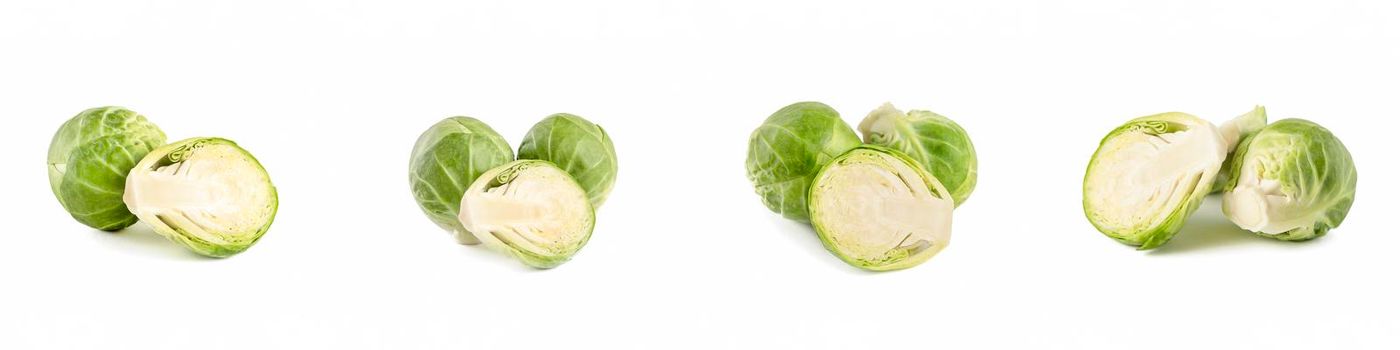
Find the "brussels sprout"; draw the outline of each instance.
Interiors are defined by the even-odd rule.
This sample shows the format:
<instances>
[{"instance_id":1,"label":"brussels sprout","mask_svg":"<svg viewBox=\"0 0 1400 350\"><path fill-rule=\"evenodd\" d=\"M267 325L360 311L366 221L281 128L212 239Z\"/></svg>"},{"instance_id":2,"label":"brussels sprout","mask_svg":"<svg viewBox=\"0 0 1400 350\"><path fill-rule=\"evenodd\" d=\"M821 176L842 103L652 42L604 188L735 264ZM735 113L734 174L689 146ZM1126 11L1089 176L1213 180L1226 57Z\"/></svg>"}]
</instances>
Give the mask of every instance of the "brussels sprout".
<instances>
[{"instance_id":1,"label":"brussels sprout","mask_svg":"<svg viewBox=\"0 0 1400 350\"><path fill-rule=\"evenodd\" d=\"M553 268L569 260L590 238L594 222L594 212L586 193L568 173L548 162L536 160L519 160L488 170L473 183L463 195L459 219L464 227L475 234L487 247L508 253L530 266L543 269Z\"/></svg>"},{"instance_id":2,"label":"brussels sprout","mask_svg":"<svg viewBox=\"0 0 1400 350\"><path fill-rule=\"evenodd\" d=\"M1134 119L1115 129L1106 136L1090 161L1085 175L1083 206L1087 218L1100 232L1123 243L1145 249L1155 248L1172 238L1183 225L1187 217L1196 210L1210 189L1227 152L1225 141L1213 124L1185 113L1166 113Z\"/></svg>"},{"instance_id":3,"label":"brussels sprout","mask_svg":"<svg viewBox=\"0 0 1400 350\"><path fill-rule=\"evenodd\" d=\"M1222 171L1215 177L1212 193L1221 192L1230 178L1229 169L1232 169L1233 156L1240 142L1263 129L1267 124L1267 119L1264 107L1256 106L1253 110L1224 123L1219 126L1219 130L1226 143L1228 153L1221 167Z\"/></svg>"},{"instance_id":4,"label":"brussels sprout","mask_svg":"<svg viewBox=\"0 0 1400 350\"><path fill-rule=\"evenodd\" d=\"M866 144L885 146L899 151L916 160L921 167L947 186L956 204L961 205L974 190L977 178L977 159L973 145L965 130L952 120L929 111L911 110L907 114L897 109L888 102L871 112L860 124L859 128Z\"/></svg>"},{"instance_id":5,"label":"brussels sprout","mask_svg":"<svg viewBox=\"0 0 1400 350\"><path fill-rule=\"evenodd\" d=\"M481 243L473 234L464 229L457 218L463 192L481 175L488 170L512 161L514 157L513 152L506 140L484 123L474 118L458 116L445 119L437 123L421 134L414 146L410 161L409 177L411 190L422 211L435 223L452 234L461 244L476 244Z\"/></svg>"},{"instance_id":6,"label":"brussels sprout","mask_svg":"<svg viewBox=\"0 0 1400 350\"><path fill-rule=\"evenodd\" d=\"M1298 119L1286 119L1271 124L1242 143L1235 155L1223 198L1223 212L1238 226L1261 235L1282 240L1299 241L1320 237L1341 224L1353 203L1357 180L1357 173L1350 153L1337 137L1323 127L1309 121Z\"/></svg>"},{"instance_id":7,"label":"brussels sprout","mask_svg":"<svg viewBox=\"0 0 1400 350\"><path fill-rule=\"evenodd\" d=\"M532 159L549 161L569 173L586 192L590 202L594 208L601 207L613 187L618 168L616 153L612 141L603 128L575 115L559 113L547 117L533 126L527 133L519 148L518 155L519 159Z\"/></svg>"},{"instance_id":8,"label":"brussels sprout","mask_svg":"<svg viewBox=\"0 0 1400 350\"><path fill-rule=\"evenodd\" d=\"M818 171L834 158L860 145L861 141L855 133L830 106L817 102L799 102L785 107L772 114L751 134L746 162L747 176L765 205L771 210L793 220L807 222L809 218L807 197L810 184Z\"/></svg>"},{"instance_id":9,"label":"brussels sprout","mask_svg":"<svg viewBox=\"0 0 1400 350\"><path fill-rule=\"evenodd\" d=\"M165 143L166 136L158 127L135 112L119 107L101 107L86 110L65 122L54 136L49 147L47 161L51 189L63 207L79 222L99 230L116 231L134 224L138 220L121 201L128 173L147 152Z\"/></svg>"},{"instance_id":10,"label":"brussels sprout","mask_svg":"<svg viewBox=\"0 0 1400 350\"><path fill-rule=\"evenodd\" d=\"M924 170L917 161L897 151L882 147L866 145L840 155L818 172L812 185L810 197L811 221L827 250L852 266L874 271L896 270L915 266L929 259L948 245L951 233L951 218L955 204L951 195L939 181Z\"/></svg>"},{"instance_id":11,"label":"brussels sprout","mask_svg":"<svg viewBox=\"0 0 1400 350\"><path fill-rule=\"evenodd\" d=\"M228 257L248 249L267 231L274 219L278 205L277 193L262 165L250 154L232 141L219 138L191 138L156 148L140 161L127 178L124 202L134 214L167 239L183 244L195 252L210 257Z\"/></svg>"}]
</instances>

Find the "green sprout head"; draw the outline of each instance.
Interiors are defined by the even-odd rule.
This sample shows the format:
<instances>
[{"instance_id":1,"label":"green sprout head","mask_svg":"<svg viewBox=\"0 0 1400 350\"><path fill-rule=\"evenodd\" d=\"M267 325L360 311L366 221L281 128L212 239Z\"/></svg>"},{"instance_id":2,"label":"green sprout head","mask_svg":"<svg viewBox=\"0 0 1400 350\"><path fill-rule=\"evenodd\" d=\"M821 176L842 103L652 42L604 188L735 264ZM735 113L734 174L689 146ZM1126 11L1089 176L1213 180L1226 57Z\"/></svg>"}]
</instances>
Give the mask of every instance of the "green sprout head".
<instances>
[{"instance_id":1,"label":"green sprout head","mask_svg":"<svg viewBox=\"0 0 1400 350\"><path fill-rule=\"evenodd\" d=\"M513 160L514 155L510 146L496 131L477 119L459 116L445 119L437 123L421 134L416 143L410 159L409 176L412 193L421 210L435 223L452 234L461 244L476 244L480 242L472 233L463 228L458 218L462 195L471 184L483 173Z\"/></svg>"},{"instance_id":2,"label":"green sprout head","mask_svg":"<svg viewBox=\"0 0 1400 350\"><path fill-rule=\"evenodd\" d=\"M116 231L134 224L137 219L122 202L128 174L149 151L165 143L166 136L158 127L139 114L120 107L102 107L85 110L64 123L53 137L48 152L48 170L51 189L61 204L77 221L99 230Z\"/></svg>"},{"instance_id":3,"label":"green sprout head","mask_svg":"<svg viewBox=\"0 0 1400 350\"><path fill-rule=\"evenodd\" d=\"M860 124L859 128L867 144L884 146L900 151L917 161L920 166L947 186L956 204L961 205L971 194L977 182L977 157L972 142L965 130L952 120L929 111L913 110L905 113L886 103L869 114Z\"/></svg>"},{"instance_id":4,"label":"green sprout head","mask_svg":"<svg viewBox=\"0 0 1400 350\"><path fill-rule=\"evenodd\" d=\"M518 159L533 159L551 162L571 175L586 192L593 208L601 207L612 190L618 172L618 161L612 140L602 127L578 116L562 113L558 113L547 117L536 124L528 131L519 148Z\"/></svg>"},{"instance_id":5,"label":"green sprout head","mask_svg":"<svg viewBox=\"0 0 1400 350\"><path fill-rule=\"evenodd\" d=\"M1354 201L1357 181L1357 172L1350 153L1337 137L1320 125L1302 119L1287 119L1270 124L1261 131L1242 142L1233 159L1230 180L1226 185L1223 200L1223 209L1226 215L1240 227L1264 236L1282 240L1299 241L1319 237L1341 224Z\"/></svg>"},{"instance_id":6,"label":"green sprout head","mask_svg":"<svg viewBox=\"0 0 1400 350\"><path fill-rule=\"evenodd\" d=\"M747 175L764 204L772 211L790 219L805 222L809 221L808 198L809 187L817 172L834 158L860 145L860 139L832 107L816 102L800 102L785 107L772 114L750 136L746 163Z\"/></svg>"}]
</instances>

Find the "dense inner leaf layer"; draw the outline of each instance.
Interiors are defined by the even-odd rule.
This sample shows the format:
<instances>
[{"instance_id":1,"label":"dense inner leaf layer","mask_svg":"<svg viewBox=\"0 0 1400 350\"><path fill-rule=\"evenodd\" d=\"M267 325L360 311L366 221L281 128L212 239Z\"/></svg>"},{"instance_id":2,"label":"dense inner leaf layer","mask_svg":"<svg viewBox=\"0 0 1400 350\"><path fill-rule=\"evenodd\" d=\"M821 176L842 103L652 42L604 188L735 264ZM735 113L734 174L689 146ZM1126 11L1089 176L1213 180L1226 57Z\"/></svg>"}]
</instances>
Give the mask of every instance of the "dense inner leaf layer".
<instances>
[{"instance_id":1,"label":"dense inner leaf layer","mask_svg":"<svg viewBox=\"0 0 1400 350\"><path fill-rule=\"evenodd\" d=\"M276 193L266 172L257 161L231 142L214 139L178 143L173 150L158 150L151 154L160 158L143 160L129 176L124 201L141 220L149 224L158 232L185 243L203 254L218 256L230 255L245 249L259 238L271 222L277 207Z\"/></svg>"},{"instance_id":2,"label":"dense inner leaf layer","mask_svg":"<svg viewBox=\"0 0 1400 350\"><path fill-rule=\"evenodd\" d=\"M1161 226L1170 219L1190 213L1182 213L1192 200L1204 194L1198 191L1208 190L1225 156L1223 141L1215 129L1207 125L1188 126L1169 122L1144 122L1126 126L1124 130L1104 141L1089 168L1085 183L1085 208L1100 230L1122 234L1129 240L1139 239L1131 236Z\"/></svg>"},{"instance_id":3,"label":"dense inner leaf layer","mask_svg":"<svg viewBox=\"0 0 1400 350\"><path fill-rule=\"evenodd\" d=\"M934 179L915 165L888 152L861 147L840 157L819 173L814 183L811 197L812 221L829 250L853 265L872 270L896 269L911 266L932 256L948 244L951 232L951 217L954 204L946 189Z\"/></svg>"},{"instance_id":4,"label":"dense inner leaf layer","mask_svg":"<svg viewBox=\"0 0 1400 350\"><path fill-rule=\"evenodd\" d=\"M472 185L464 196L459 217L464 227L490 246L507 251L531 266L546 268L557 266L568 260L590 238L593 221L593 212L587 195L566 172L544 161L515 161L487 172Z\"/></svg>"}]
</instances>

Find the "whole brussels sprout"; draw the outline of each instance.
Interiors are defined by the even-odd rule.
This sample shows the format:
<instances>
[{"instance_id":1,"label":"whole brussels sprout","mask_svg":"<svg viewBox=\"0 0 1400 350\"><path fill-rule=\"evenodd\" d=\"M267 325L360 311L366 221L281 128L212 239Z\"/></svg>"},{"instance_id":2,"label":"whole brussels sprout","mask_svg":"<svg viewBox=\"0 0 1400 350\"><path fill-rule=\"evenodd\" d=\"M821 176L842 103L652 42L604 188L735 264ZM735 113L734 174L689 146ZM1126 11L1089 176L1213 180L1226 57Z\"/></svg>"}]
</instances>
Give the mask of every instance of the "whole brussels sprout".
<instances>
[{"instance_id":1,"label":"whole brussels sprout","mask_svg":"<svg viewBox=\"0 0 1400 350\"><path fill-rule=\"evenodd\" d=\"M48 170L51 189L63 207L80 223L103 231L117 231L133 224L138 220L122 202L128 172L150 151L165 143L166 136L158 127L139 114L121 107L102 107L85 110L64 123L53 137L48 152Z\"/></svg>"},{"instance_id":2,"label":"whole brussels sprout","mask_svg":"<svg viewBox=\"0 0 1400 350\"><path fill-rule=\"evenodd\" d=\"M1221 167L1221 172L1217 175L1211 193L1221 192L1230 178L1230 174L1228 170L1233 168L1232 164L1236 150L1243 140L1262 130L1267 124L1267 117L1264 107L1256 106L1253 110L1220 125L1218 129L1225 141L1228 152L1226 158Z\"/></svg>"},{"instance_id":3,"label":"whole brussels sprout","mask_svg":"<svg viewBox=\"0 0 1400 350\"><path fill-rule=\"evenodd\" d=\"M1137 118L1115 129L1106 136L1090 161L1085 175L1083 206L1087 218L1100 232L1122 243L1145 249L1152 249L1170 240L1180 229L1209 192L1227 152L1225 140L1212 124L1189 114L1172 112Z\"/></svg>"},{"instance_id":4,"label":"whole brussels sprout","mask_svg":"<svg viewBox=\"0 0 1400 350\"><path fill-rule=\"evenodd\" d=\"M124 202L130 210L157 233L172 241L180 243L199 254L211 257L228 257L244 251L260 239L273 222L278 206L277 193L266 171L253 156L230 140L204 137L188 139L159 147L147 154L128 175Z\"/></svg>"},{"instance_id":5,"label":"whole brussels sprout","mask_svg":"<svg viewBox=\"0 0 1400 350\"><path fill-rule=\"evenodd\" d=\"M527 133L518 150L518 158L542 160L551 162L571 175L586 192L590 202L595 209L602 206L613 187L618 169L617 158L612 141L602 127L588 121L581 117L569 114L559 113L547 117L533 126Z\"/></svg>"},{"instance_id":6,"label":"whole brussels sprout","mask_svg":"<svg viewBox=\"0 0 1400 350\"><path fill-rule=\"evenodd\" d=\"M462 227L458 217L462 194L482 173L514 160L514 154L507 141L486 124L474 118L458 116L445 119L435 124L419 136L412 151L410 162L409 177L411 190L422 211L435 223L452 234L461 244L476 244L481 243L473 234Z\"/></svg>"},{"instance_id":7,"label":"whole brussels sprout","mask_svg":"<svg viewBox=\"0 0 1400 350\"><path fill-rule=\"evenodd\" d=\"M765 205L772 211L790 219L805 222L809 221L808 198L809 187L817 172L834 158L862 144L861 140L830 106L817 102L799 102L787 106L772 114L750 136L746 162L747 176Z\"/></svg>"},{"instance_id":8,"label":"whole brussels sprout","mask_svg":"<svg viewBox=\"0 0 1400 350\"><path fill-rule=\"evenodd\" d=\"M962 204L974 190L977 180L977 159L974 147L966 131L952 120L932 112L920 110L911 110L907 114L897 109L888 102L871 112L860 124L859 128L866 144L885 146L902 152L915 160L925 170L946 185L957 205Z\"/></svg>"},{"instance_id":9,"label":"whole brussels sprout","mask_svg":"<svg viewBox=\"0 0 1400 350\"><path fill-rule=\"evenodd\" d=\"M1238 226L1266 237L1292 241L1308 240L1325 235L1330 230L1340 225L1352 206L1356 193L1357 173L1350 153L1338 138L1322 126L1302 119L1286 119L1271 124L1242 143L1235 155L1223 198L1223 212Z\"/></svg>"},{"instance_id":10,"label":"whole brussels sprout","mask_svg":"<svg viewBox=\"0 0 1400 350\"><path fill-rule=\"evenodd\" d=\"M481 175L463 194L459 218L463 227L472 232L488 247L511 255L530 266L543 269L553 268L567 261L586 244L591 235L594 222L594 212L586 193L570 175L549 162L537 160L518 160L489 170Z\"/></svg>"},{"instance_id":11,"label":"whole brussels sprout","mask_svg":"<svg viewBox=\"0 0 1400 350\"><path fill-rule=\"evenodd\" d=\"M837 157L818 172L812 185L810 197L811 222L827 250L852 266L874 271L896 270L915 266L927 260L945 248L950 240L952 214L955 204L951 195L939 181L924 170L919 162L897 151L878 146L864 145Z\"/></svg>"}]
</instances>

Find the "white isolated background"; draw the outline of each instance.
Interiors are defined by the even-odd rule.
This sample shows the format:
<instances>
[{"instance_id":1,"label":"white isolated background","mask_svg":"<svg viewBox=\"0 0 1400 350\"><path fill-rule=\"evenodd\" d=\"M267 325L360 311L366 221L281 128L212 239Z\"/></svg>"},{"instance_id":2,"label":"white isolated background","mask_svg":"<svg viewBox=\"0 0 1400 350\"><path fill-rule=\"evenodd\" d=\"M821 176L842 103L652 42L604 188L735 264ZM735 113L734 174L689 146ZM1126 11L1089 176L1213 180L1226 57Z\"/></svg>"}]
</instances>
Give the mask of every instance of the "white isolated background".
<instances>
[{"instance_id":1,"label":"white isolated background","mask_svg":"<svg viewBox=\"0 0 1400 350\"><path fill-rule=\"evenodd\" d=\"M614 1L10 1L0 4L0 165L4 228L0 242L0 349L518 348L555 349L761 348L844 349L914 348L1393 349L1400 347L1400 308L1395 204L1397 101L1400 96L1400 6L1392 1ZM1221 122L1257 105L1266 105L1272 118L1305 117L1328 127L1350 147L1360 172L1358 198L1344 225L1320 240L1298 244L1261 239L1233 228L1210 199L1175 240L1155 251L1139 252L1102 236L1084 219L1080 208L1082 172L1102 135L1129 118L1176 109ZM748 133L779 107L807 99L836 107L852 126L880 103L935 111L961 122L975 140L981 169L977 191L955 214L953 242L940 256L907 271L873 274L850 268L826 252L810 229L770 213L752 192L743 168ZM582 115L604 126L615 140L621 167L614 193L599 212L593 239L572 261L552 271L536 271L484 249L457 245L420 213L408 190L407 159L417 134L443 117L466 114L488 122L515 146L533 122L556 111ZM139 225L118 234L97 232L74 222L51 195L43 167L50 136L65 119L88 107L126 105L158 123L171 137L218 136L234 139L262 160L282 195L277 221L258 246L227 260L201 259Z\"/></svg>"}]
</instances>

